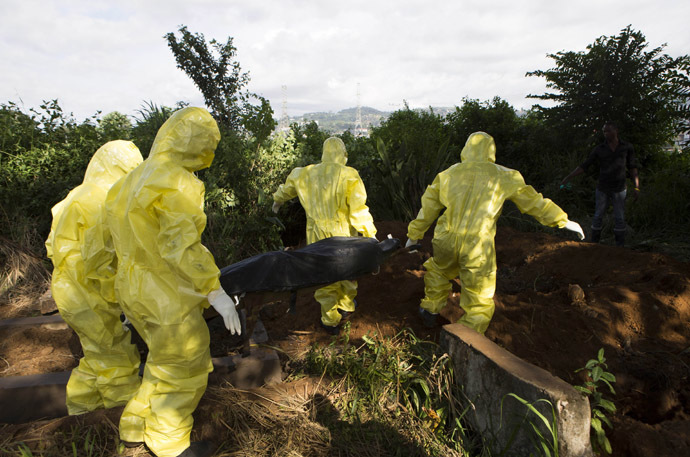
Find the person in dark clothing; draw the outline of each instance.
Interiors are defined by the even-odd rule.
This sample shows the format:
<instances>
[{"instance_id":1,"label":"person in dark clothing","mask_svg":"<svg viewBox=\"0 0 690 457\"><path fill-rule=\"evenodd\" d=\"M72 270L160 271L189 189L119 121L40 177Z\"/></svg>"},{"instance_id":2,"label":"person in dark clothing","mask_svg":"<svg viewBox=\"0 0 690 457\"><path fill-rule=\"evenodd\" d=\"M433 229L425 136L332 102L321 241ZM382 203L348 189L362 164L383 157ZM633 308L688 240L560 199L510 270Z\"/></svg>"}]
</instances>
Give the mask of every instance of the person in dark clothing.
<instances>
[{"instance_id":1,"label":"person in dark clothing","mask_svg":"<svg viewBox=\"0 0 690 457\"><path fill-rule=\"evenodd\" d=\"M615 242L617 246L624 246L626 226L624 215L624 205L627 193L626 182L626 168L634 184L634 198L637 199L640 191L639 185L638 166L632 145L618 138L618 128L614 123L609 121L604 124L602 131L605 141L594 148L586 160L561 181L561 186L565 186L572 178L585 173L586 169L596 162L599 166L599 178L596 190L595 211L591 226L592 230L591 241L595 243L599 243L603 224L603 218L609 205L613 206Z\"/></svg>"}]
</instances>

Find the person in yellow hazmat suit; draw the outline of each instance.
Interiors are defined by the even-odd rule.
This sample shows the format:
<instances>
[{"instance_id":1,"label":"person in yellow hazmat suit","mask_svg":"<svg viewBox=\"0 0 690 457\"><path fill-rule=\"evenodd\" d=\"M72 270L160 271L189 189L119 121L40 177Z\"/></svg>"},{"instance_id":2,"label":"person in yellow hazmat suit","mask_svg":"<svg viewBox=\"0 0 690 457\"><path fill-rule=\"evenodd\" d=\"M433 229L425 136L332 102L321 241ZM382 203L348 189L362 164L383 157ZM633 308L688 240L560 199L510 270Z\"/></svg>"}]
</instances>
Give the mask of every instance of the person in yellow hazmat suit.
<instances>
[{"instance_id":1,"label":"person in yellow hazmat suit","mask_svg":"<svg viewBox=\"0 0 690 457\"><path fill-rule=\"evenodd\" d=\"M76 415L102 408L124 405L135 393L140 383L139 372L140 357L136 346L131 343L131 337L120 321L122 311L115 298L114 287L116 260L109 233L104 224L104 206L107 192L113 184L143 161L140 151L132 142L119 140L106 143L97 150L89 162L82 184L70 191L66 198L52 208L53 221L46 243L47 254L54 266L51 283L52 295L62 317L78 335L84 354L77 367L73 369L66 387L66 403L69 415Z\"/></svg>"},{"instance_id":2,"label":"person in yellow hazmat suit","mask_svg":"<svg viewBox=\"0 0 690 457\"><path fill-rule=\"evenodd\" d=\"M531 186L527 185L518 171L495 164L496 147L493 138L484 132L475 132L469 136L461 153L461 161L438 174L422 196L422 206L416 218L409 225L407 247L417 244L434 221L438 218L432 242L433 256L423 264L427 271L424 277L425 295L420 306L420 314L428 327L435 325L436 316L445 305L451 288L450 280L459 276L462 289L460 303L465 312L459 322L483 334L491 321L494 311L493 299L496 281L496 265L494 241L497 220L506 199L514 202L520 211L532 216L543 225L567 229L576 232L580 240L585 239L580 225L568 219L567 214L549 199L543 197Z\"/></svg>"},{"instance_id":3,"label":"person in yellow hazmat suit","mask_svg":"<svg viewBox=\"0 0 690 457\"><path fill-rule=\"evenodd\" d=\"M273 211L277 213L283 203L297 196L305 211L307 219L306 236L308 244L327 238L337 236L356 236L360 233L367 237L375 238L376 232L372 217L366 204L366 190L357 170L346 165L347 159L346 147L340 138L331 137L324 141L321 163L295 168L274 194ZM344 280L319 289L313 294L321 307L321 324L329 333L338 334L340 321L354 311L356 305L357 281Z\"/></svg>"},{"instance_id":4,"label":"person in yellow hazmat suit","mask_svg":"<svg viewBox=\"0 0 690 457\"><path fill-rule=\"evenodd\" d=\"M207 386L208 373L212 371L209 330L201 312L211 304L223 317L226 326L234 335L242 332L234 301L220 288L219 271L210 252L200 241L206 222L204 203L205 187L193 172L210 166L221 135L216 122L204 108L188 107L174 113L159 130L146 160L110 190L106 202L107 221L119 262L115 284L122 308L149 348L141 386L125 407L120 420L120 438L127 447L144 443L157 457L210 455L214 450L213 444L207 441L190 442L194 411Z\"/></svg>"}]
</instances>

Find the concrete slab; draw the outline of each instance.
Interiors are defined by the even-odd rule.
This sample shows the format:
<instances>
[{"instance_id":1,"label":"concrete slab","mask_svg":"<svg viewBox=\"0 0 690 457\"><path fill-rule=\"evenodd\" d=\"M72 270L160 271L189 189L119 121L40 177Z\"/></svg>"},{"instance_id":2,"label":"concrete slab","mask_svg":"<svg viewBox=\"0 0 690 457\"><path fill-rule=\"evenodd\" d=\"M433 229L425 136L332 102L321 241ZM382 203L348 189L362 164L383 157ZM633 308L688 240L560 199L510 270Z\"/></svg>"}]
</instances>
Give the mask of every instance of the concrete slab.
<instances>
[{"instance_id":1,"label":"concrete slab","mask_svg":"<svg viewBox=\"0 0 690 457\"><path fill-rule=\"evenodd\" d=\"M49 419L68 415L65 403L65 387L70 375L70 371L46 374L9 377L0 378L0 403L2 407L0 411L0 422L7 423L21 423L43 419Z\"/></svg>"},{"instance_id":2,"label":"concrete slab","mask_svg":"<svg viewBox=\"0 0 690 457\"><path fill-rule=\"evenodd\" d=\"M61 330L69 327L59 314L54 314L54 315L8 319L0 320L0 327L38 326L42 326L54 330Z\"/></svg>"},{"instance_id":3,"label":"concrete slab","mask_svg":"<svg viewBox=\"0 0 690 457\"><path fill-rule=\"evenodd\" d=\"M538 426L543 436L549 438L551 434L541 420L523 404L508 394L514 394L532 404L552 425L555 420L558 439L558 455L562 457L593 457L589 438L590 434L590 413L589 401L566 382L535 366L517 357L473 330L461 324L451 324L443 327L440 344L453 361L457 382L461 384L470 407L467 417L475 430L480 431L487 444L496 455L514 456L541 455L538 441L532 425Z\"/></svg>"},{"instance_id":4,"label":"concrete slab","mask_svg":"<svg viewBox=\"0 0 690 457\"><path fill-rule=\"evenodd\" d=\"M0 423L21 423L43 419L49 419L68 415L65 403L65 387L71 372L63 372L38 375L8 377L0 378ZM239 355L216 358L212 358L214 366L214 375L221 376L237 388L249 389L282 381L282 369L277 353L273 350L261 348L252 348L250 355L246 358Z\"/></svg>"}]
</instances>

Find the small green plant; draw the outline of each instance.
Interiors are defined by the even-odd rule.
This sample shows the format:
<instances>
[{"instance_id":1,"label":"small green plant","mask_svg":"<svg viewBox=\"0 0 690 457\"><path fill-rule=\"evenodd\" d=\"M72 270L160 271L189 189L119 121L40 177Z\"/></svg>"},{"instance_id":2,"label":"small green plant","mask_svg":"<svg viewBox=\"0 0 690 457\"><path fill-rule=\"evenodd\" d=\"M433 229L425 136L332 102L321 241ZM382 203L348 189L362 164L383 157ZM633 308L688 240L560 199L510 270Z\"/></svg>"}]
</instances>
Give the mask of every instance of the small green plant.
<instances>
[{"instance_id":1,"label":"small green plant","mask_svg":"<svg viewBox=\"0 0 690 457\"><path fill-rule=\"evenodd\" d=\"M544 426L542 427L537 423L528 420L526 415L524 420L528 423L533 433L531 439L540 455L546 457L559 457L557 422L556 415L552 403L545 399L540 399L532 403L513 393L509 393L503 398L511 397L515 399L526 407L528 413L533 413ZM551 421L535 407L540 403L544 403L548 404L551 410ZM510 446L512 443L518 430L516 429L501 455L510 450ZM501 411L504 409L501 404ZM543 433L545 428L547 433Z\"/></svg>"},{"instance_id":2,"label":"small green plant","mask_svg":"<svg viewBox=\"0 0 690 457\"><path fill-rule=\"evenodd\" d=\"M573 386L579 391L589 398L592 412L591 426L595 433L591 438L592 445L596 453L606 452L608 454L612 454L612 448L603 428L603 424L607 425L610 430L613 426L607 415L615 413L616 407L613 402L604 398L601 391L602 385L606 386L611 394L615 395L615 390L611 384L616 382L615 376L611 373L607 371L608 367L604 355L604 349L601 348L598 353L597 358L589 360L584 367L577 370L575 372L586 370L588 379L583 386Z\"/></svg>"}]
</instances>

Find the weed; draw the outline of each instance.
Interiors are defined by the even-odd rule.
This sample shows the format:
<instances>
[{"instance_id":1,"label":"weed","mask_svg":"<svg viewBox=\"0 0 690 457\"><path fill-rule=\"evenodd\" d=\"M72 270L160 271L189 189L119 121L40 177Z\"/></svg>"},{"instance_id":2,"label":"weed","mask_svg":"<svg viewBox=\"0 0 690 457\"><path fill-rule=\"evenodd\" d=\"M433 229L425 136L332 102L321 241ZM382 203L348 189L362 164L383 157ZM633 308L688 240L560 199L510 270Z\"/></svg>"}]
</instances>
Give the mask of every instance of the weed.
<instances>
[{"instance_id":1,"label":"weed","mask_svg":"<svg viewBox=\"0 0 690 457\"><path fill-rule=\"evenodd\" d=\"M611 454L612 448L603 428L604 423L611 429L613 427L611 422L607 415L615 413L616 409L615 404L611 401L604 398L603 394L600 390L603 385L607 386L611 394L615 395L615 391L612 385L616 380L614 375L606 370L608 368L604 354L604 350L602 347L599 351L596 359L590 359L583 368L578 369L575 372L586 370L588 379L583 386L574 386L574 388L589 397L592 413L591 426L595 433L591 438L592 445L597 453L605 452Z\"/></svg>"},{"instance_id":2,"label":"weed","mask_svg":"<svg viewBox=\"0 0 690 457\"><path fill-rule=\"evenodd\" d=\"M558 435L555 411L551 402L545 399L540 399L532 403L513 393L509 393L503 399L501 405L501 412L503 408L503 402L507 396L515 399L526 407L528 413L534 414L544 426L544 427L540 426L538 421L537 423L527 420L527 414L525 419L529 425L532 432L531 438L536 449L540 451L539 455L547 457L558 457L559 453L558 446ZM540 403L547 403L551 409L552 419L550 420L540 411L535 406ZM504 450L504 454L508 450L519 429L515 429ZM543 432L545 426L547 433Z\"/></svg>"}]
</instances>

